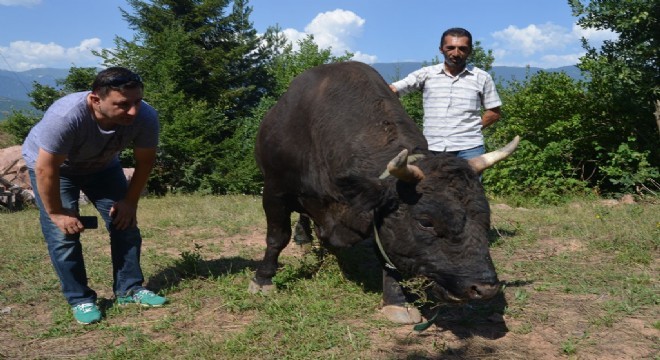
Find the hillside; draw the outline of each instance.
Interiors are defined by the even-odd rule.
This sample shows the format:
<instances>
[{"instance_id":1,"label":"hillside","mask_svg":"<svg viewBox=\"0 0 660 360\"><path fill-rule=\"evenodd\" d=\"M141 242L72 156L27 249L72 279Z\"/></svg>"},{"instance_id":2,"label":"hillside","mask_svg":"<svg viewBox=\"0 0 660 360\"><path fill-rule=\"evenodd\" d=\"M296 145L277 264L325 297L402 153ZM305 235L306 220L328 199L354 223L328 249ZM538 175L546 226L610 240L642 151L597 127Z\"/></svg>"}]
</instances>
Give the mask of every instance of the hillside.
<instances>
[{"instance_id":1,"label":"hillside","mask_svg":"<svg viewBox=\"0 0 660 360\"><path fill-rule=\"evenodd\" d=\"M27 95L32 89L34 82L53 87L57 87L56 81L66 78L69 72L69 69L45 68L41 68L20 72L15 72L4 70L0 70L0 121L4 120L13 111L37 111L30 105L31 98Z\"/></svg>"},{"instance_id":2,"label":"hillside","mask_svg":"<svg viewBox=\"0 0 660 360\"><path fill-rule=\"evenodd\" d=\"M23 111L36 110L31 106L29 101L19 100L15 100L4 97L0 97L0 122L15 110L18 111Z\"/></svg>"},{"instance_id":3,"label":"hillside","mask_svg":"<svg viewBox=\"0 0 660 360\"><path fill-rule=\"evenodd\" d=\"M564 72L571 77L575 79L582 79L583 77L579 69L575 66L568 66L556 68L551 68L545 69L534 67L520 67L494 66L490 72L496 81L505 85L508 82L514 80L523 80L528 74L531 75L538 73L539 71L554 72ZM404 62L400 63L376 63L372 65L383 77L386 81L391 82L395 81L404 77L410 73L424 66L430 64L419 62Z\"/></svg>"},{"instance_id":4,"label":"hillside","mask_svg":"<svg viewBox=\"0 0 660 360\"><path fill-rule=\"evenodd\" d=\"M0 70L0 98L6 98L11 100L24 101L30 102L28 94L32 89L33 82L37 82L44 85L56 87L56 80L65 79L69 72L69 69L43 68L19 72L15 72L4 70Z\"/></svg>"}]
</instances>

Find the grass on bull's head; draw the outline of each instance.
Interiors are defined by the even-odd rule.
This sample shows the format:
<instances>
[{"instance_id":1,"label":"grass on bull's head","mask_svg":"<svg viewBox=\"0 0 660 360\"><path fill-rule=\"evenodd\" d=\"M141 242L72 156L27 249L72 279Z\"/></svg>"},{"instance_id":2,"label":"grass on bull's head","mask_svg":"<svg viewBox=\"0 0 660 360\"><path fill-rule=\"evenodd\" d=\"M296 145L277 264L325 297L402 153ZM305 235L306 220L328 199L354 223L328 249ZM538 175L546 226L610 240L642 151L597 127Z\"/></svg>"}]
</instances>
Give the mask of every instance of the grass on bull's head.
<instances>
[{"instance_id":1,"label":"grass on bull's head","mask_svg":"<svg viewBox=\"0 0 660 360\"><path fill-rule=\"evenodd\" d=\"M84 327L75 323L61 292L39 228L37 209L0 213L0 339L0 358L50 358L61 357L115 359L121 358L330 359L510 358L515 359L561 356L595 358L626 358L628 348L640 358L657 352L658 261L660 208L654 203L608 206L592 200L579 200L560 206L516 208L493 207L491 239L491 253L505 290L490 302L441 306L436 326L418 335L410 327L389 324L377 311L380 300L380 272L368 242L340 252L338 257L317 249L306 256L291 243L280 256L280 269L274 280L278 290L269 295L247 293L247 286L265 250L265 221L259 196L170 196L141 199L138 217L143 236L142 265L148 287L168 297L169 305L156 309L116 306L113 302L109 240L103 228L84 232L82 241L90 286L97 291L104 317L101 323ZM83 215L95 215L92 205L81 206ZM423 290L425 283L410 282L411 289ZM533 343L541 337L546 343Z\"/></svg>"}]
</instances>

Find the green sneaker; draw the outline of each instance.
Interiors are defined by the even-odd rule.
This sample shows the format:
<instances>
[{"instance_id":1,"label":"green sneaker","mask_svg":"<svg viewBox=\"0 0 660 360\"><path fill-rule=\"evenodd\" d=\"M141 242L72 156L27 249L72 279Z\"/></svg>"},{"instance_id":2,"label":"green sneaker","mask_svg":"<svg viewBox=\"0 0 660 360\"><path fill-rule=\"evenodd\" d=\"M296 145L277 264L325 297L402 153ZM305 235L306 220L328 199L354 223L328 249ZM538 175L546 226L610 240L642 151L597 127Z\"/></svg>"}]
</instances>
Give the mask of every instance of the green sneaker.
<instances>
[{"instance_id":1,"label":"green sneaker","mask_svg":"<svg viewBox=\"0 0 660 360\"><path fill-rule=\"evenodd\" d=\"M143 289L136 292L131 295L117 297L117 301L119 305L134 304L138 304L145 307L159 307L168 302L166 298L158 295L151 291L146 289Z\"/></svg>"},{"instance_id":2,"label":"green sneaker","mask_svg":"<svg viewBox=\"0 0 660 360\"><path fill-rule=\"evenodd\" d=\"M100 321L101 317L101 313L97 306L93 303L83 303L72 307L73 315L76 321L80 324L86 325L94 323Z\"/></svg>"}]
</instances>

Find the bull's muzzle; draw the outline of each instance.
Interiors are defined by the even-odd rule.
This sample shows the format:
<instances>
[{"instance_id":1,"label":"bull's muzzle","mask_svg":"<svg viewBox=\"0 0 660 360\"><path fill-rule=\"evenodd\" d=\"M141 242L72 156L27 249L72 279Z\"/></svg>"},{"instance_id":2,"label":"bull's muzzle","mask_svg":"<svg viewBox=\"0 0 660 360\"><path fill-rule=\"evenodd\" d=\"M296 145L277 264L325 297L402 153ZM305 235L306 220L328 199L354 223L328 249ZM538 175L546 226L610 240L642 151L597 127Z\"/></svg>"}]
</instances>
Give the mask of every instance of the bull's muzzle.
<instances>
[{"instance_id":1,"label":"bull's muzzle","mask_svg":"<svg viewBox=\"0 0 660 360\"><path fill-rule=\"evenodd\" d=\"M490 284L482 283L474 284L470 287L467 293L469 300L479 300L488 299L493 297L500 291L502 283L500 282Z\"/></svg>"}]
</instances>

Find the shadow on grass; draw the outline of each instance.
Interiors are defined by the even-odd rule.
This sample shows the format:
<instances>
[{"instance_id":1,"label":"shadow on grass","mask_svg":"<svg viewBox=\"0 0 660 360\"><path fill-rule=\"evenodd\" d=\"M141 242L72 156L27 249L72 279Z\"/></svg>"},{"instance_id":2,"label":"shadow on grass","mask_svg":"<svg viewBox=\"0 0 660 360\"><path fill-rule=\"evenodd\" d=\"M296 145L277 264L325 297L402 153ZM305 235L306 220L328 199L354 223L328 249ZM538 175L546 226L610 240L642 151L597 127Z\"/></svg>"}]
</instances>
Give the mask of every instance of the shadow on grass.
<instances>
[{"instance_id":1,"label":"shadow on grass","mask_svg":"<svg viewBox=\"0 0 660 360\"><path fill-rule=\"evenodd\" d=\"M375 293L376 292L382 292L382 265L377 254L377 247L375 243L371 238L358 243L352 247L338 250L335 254L337 258L338 264L344 276L349 280L361 286L365 292Z\"/></svg>"},{"instance_id":2,"label":"shadow on grass","mask_svg":"<svg viewBox=\"0 0 660 360\"><path fill-rule=\"evenodd\" d=\"M500 229L493 227L488 231L488 236L489 244L491 245L499 243L501 241L506 238L510 238L515 236L518 234L518 230L514 230Z\"/></svg>"},{"instance_id":3,"label":"shadow on grass","mask_svg":"<svg viewBox=\"0 0 660 360\"><path fill-rule=\"evenodd\" d=\"M198 254L194 253L183 253L181 258L176 260L173 266L163 269L148 279L146 287L156 292L160 290L176 287L180 282L186 279L202 279L211 278L224 275L240 273L248 269L255 270L259 262L251 259L247 259L240 257L232 257L209 260L202 260Z\"/></svg>"},{"instance_id":4,"label":"shadow on grass","mask_svg":"<svg viewBox=\"0 0 660 360\"><path fill-rule=\"evenodd\" d=\"M432 306L425 306L421 309L423 316L428 319L438 314L433 324L444 331L449 331L459 338L464 339L476 336L487 339L495 340L504 336L509 330L503 317L508 305L505 297L504 290L502 290L495 297L485 300L471 301L464 303L442 303ZM523 280L513 280L511 281L503 281L504 285L503 289L509 288L516 288L526 286L534 282ZM460 350L453 349L451 354L460 356Z\"/></svg>"},{"instance_id":5,"label":"shadow on grass","mask_svg":"<svg viewBox=\"0 0 660 360\"><path fill-rule=\"evenodd\" d=\"M253 260L237 257L216 259L207 261L203 260L198 255L184 253L181 259L176 260L173 266L163 269L149 278L146 283L145 287L157 293L175 287L184 280L189 279L202 279L243 272L246 269L255 270L258 262ZM117 305L114 298L98 298L97 303L104 317L111 308Z\"/></svg>"},{"instance_id":6,"label":"shadow on grass","mask_svg":"<svg viewBox=\"0 0 660 360\"><path fill-rule=\"evenodd\" d=\"M422 314L427 319L437 316L433 324L444 331L449 331L459 338L464 339L477 336L486 339L494 340L505 336L509 330L502 316L507 305L505 297L503 293L499 293L492 299L457 304L443 303L432 306L426 306L422 308Z\"/></svg>"}]
</instances>

